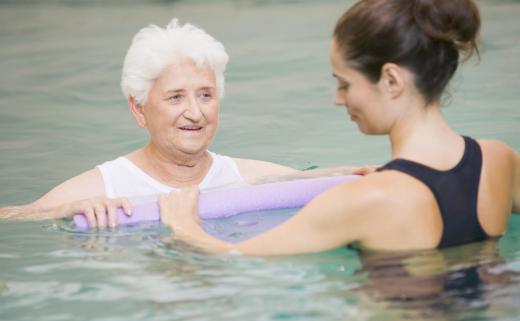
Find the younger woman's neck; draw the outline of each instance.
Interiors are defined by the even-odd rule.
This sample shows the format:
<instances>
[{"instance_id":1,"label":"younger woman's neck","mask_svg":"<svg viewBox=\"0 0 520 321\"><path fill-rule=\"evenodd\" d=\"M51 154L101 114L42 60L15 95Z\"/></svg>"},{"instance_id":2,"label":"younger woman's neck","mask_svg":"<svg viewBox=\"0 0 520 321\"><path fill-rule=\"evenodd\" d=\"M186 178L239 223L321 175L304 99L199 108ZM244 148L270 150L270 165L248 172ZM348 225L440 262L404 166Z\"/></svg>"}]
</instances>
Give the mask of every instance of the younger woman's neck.
<instances>
[{"instance_id":1,"label":"younger woman's neck","mask_svg":"<svg viewBox=\"0 0 520 321\"><path fill-rule=\"evenodd\" d=\"M430 162L435 163L447 158L442 155L448 150L456 152L460 150L461 144L463 150L463 142L459 135L449 127L441 112L439 103L435 103L427 106L415 106L399 120L397 122L390 132L390 138L392 149L392 158L404 158L418 161L426 163ZM451 163L449 159L446 163ZM457 155L451 158L457 158ZM440 164L441 168L444 165Z\"/></svg>"}]
</instances>

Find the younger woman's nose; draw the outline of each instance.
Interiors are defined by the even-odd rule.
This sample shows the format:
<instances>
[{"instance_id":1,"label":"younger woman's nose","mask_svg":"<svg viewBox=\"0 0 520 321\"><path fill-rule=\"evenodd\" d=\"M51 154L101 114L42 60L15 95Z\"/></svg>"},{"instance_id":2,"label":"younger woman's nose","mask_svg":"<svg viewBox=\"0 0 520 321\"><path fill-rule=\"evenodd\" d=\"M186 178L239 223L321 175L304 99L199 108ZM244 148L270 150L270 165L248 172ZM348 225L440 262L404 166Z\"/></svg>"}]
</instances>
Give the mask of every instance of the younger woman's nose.
<instances>
[{"instance_id":1,"label":"younger woman's nose","mask_svg":"<svg viewBox=\"0 0 520 321\"><path fill-rule=\"evenodd\" d=\"M345 104L345 100L343 94L338 91L336 91L334 98L334 104L338 106L344 106Z\"/></svg>"}]
</instances>

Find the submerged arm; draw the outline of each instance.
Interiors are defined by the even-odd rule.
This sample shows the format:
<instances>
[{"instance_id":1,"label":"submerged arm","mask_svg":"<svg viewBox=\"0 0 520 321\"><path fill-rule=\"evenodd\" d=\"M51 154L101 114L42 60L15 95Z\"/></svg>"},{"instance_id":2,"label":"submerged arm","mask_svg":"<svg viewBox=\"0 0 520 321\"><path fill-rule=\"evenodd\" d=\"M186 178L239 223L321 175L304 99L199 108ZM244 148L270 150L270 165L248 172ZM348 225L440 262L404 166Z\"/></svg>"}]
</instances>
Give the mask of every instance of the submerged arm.
<instances>
[{"instance_id":1,"label":"submerged arm","mask_svg":"<svg viewBox=\"0 0 520 321\"><path fill-rule=\"evenodd\" d=\"M0 208L0 219L11 220L41 220L58 217L57 212L57 207L43 207L37 206L33 204L26 204L28 205L14 206L9 206Z\"/></svg>"}]
</instances>

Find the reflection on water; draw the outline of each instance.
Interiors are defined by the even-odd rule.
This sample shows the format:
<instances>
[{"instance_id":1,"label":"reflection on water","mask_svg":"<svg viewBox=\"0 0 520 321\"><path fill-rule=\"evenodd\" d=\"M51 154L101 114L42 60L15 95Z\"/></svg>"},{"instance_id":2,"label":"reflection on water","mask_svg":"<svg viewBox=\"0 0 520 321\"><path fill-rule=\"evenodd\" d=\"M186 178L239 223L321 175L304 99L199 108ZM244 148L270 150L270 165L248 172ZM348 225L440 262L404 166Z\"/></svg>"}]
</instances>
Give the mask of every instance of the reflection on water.
<instances>
[{"instance_id":1,"label":"reflection on water","mask_svg":"<svg viewBox=\"0 0 520 321\"><path fill-rule=\"evenodd\" d=\"M27 271L34 273L55 273L59 271L81 270L118 271L103 280L104 285L90 285L91 292L109 296L105 300L134 300L141 309L153 309L158 316L173 313L173 319L202 318L209 313L219 313L223 320L248 318L252 314L275 320L282 318L339 320L347 316L360 320L506 320L517 307L515 302L520 294L520 270L513 265L501 253L497 239L440 250L400 252L382 252L341 249L321 254L272 258L246 258L235 256L208 255L184 243L175 241L167 229L155 223L145 223L114 231L76 231L69 222L59 221L53 228L64 236L72 247L69 251L54 252L52 256L74 258L73 260L29 267ZM221 232L236 229L235 223L241 219L209 223L217 225ZM244 235L259 233L258 225L246 225L240 227ZM82 299L96 300L88 295Z\"/></svg>"},{"instance_id":2,"label":"reflection on water","mask_svg":"<svg viewBox=\"0 0 520 321\"><path fill-rule=\"evenodd\" d=\"M484 318L488 312L492 315L500 311L500 303L506 303L505 307L510 306L519 292L520 276L520 271L512 270L500 255L497 240L485 241L448 249L405 253L361 252L359 256L363 266L357 273L366 273L368 281L360 290L366 293L377 302L383 303L390 309L394 309L421 317L452 318L460 314L480 316L479 320Z\"/></svg>"},{"instance_id":3,"label":"reflection on water","mask_svg":"<svg viewBox=\"0 0 520 321\"><path fill-rule=\"evenodd\" d=\"M249 320L253 316L259 320L424 320L509 320L519 312L516 301L520 294L520 251L517 247L519 235L507 235L499 241L493 240L440 250L399 253L357 251L345 248L318 254L267 258L247 258L236 256L208 255L181 242L172 242L169 229L152 222L109 231L76 231L69 221L57 221L50 225L13 223L7 225L9 233L0 233L0 278L3 283L0 292L0 320L30 320L34 309L51 320L58 320L62 315L72 316L67 320L118 320L123 316L128 320L207 320L207 316L215 316L212 320ZM257 225L246 224L241 227L243 234L258 233ZM232 230L233 221L218 222L220 231ZM520 220L514 217L512 229L520 229Z\"/></svg>"},{"instance_id":4,"label":"reflection on water","mask_svg":"<svg viewBox=\"0 0 520 321\"><path fill-rule=\"evenodd\" d=\"M235 243L250 238L283 222L290 218L298 209L279 209L277 210L251 212L219 219L212 219L203 221L202 226L207 232L223 240Z\"/></svg>"}]
</instances>

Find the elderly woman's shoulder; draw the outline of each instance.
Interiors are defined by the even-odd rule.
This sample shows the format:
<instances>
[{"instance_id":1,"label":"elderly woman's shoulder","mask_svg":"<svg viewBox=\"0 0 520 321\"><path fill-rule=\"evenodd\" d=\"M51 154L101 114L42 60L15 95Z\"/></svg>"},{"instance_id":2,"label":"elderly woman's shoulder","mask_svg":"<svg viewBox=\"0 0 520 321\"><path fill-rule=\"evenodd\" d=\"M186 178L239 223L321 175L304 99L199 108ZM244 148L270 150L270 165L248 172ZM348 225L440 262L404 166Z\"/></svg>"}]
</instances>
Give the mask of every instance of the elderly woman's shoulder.
<instances>
[{"instance_id":1,"label":"elderly woman's shoulder","mask_svg":"<svg viewBox=\"0 0 520 321\"><path fill-rule=\"evenodd\" d=\"M259 182L263 178L282 176L290 175L299 172L299 171L293 168L265 161L255 160L249 159L233 158L239 170L241 175L247 183L254 183Z\"/></svg>"}]
</instances>

